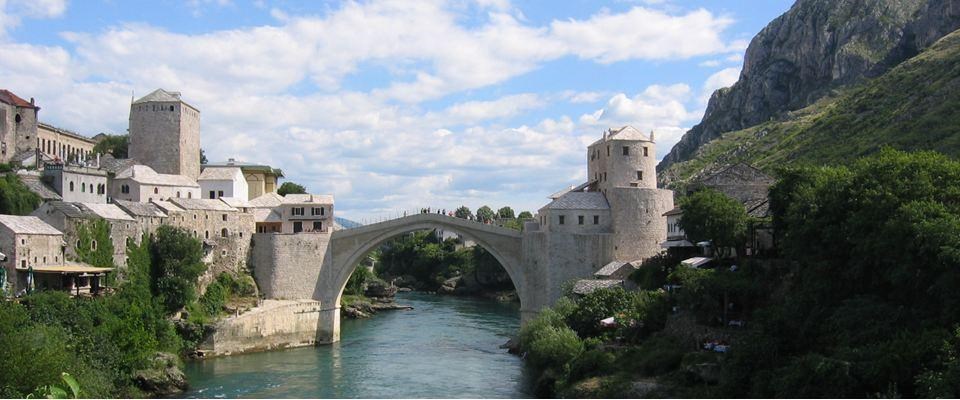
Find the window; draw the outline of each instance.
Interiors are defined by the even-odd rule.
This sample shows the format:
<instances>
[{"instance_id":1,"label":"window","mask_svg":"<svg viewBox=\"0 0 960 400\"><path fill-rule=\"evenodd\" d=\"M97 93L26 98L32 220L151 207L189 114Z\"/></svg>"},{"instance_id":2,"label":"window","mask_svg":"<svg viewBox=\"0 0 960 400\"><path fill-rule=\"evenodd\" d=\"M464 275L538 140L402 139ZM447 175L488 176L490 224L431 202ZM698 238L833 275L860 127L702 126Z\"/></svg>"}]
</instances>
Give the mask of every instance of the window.
<instances>
[{"instance_id":1,"label":"window","mask_svg":"<svg viewBox=\"0 0 960 400\"><path fill-rule=\"evenodd\" d=\"M87 184L83 183L81 185L81 191L82 193L86 192L86 185Z\"/></svg>"},{"instance_id":2,"label":"window","mask_svg":"<svg viewBox=\"0 0 960 400\"><path fill-rule=\"evenodd\" d=\"M224 195L224 191L218 191L217 194L217 198L223 197Z\"/></svg>"},{"instance_id":3,"label":"window","mask_svg":"<svg viewBox=\"0 0 960 400\"><path fill-rule=\"evenodd\" d=\"M69 182L69 189L72 193L74 190L74 182L70 181L72 182Z\"/></svg>"},{"instance_id":4,"label":"window","mask_svg":"<svg viewBox=\"0 0 960 400\"><path fill-rule=\"evenodd\" d=\"M311 215L314 216L323 216L324 214L324 208L322 207L313 207L311 211Z\"/></svg>"},{"instance_id":5,"label":"window","mask_svg":"<svg viewBox=\"0 0 960 400\"><path fill-rule=\"evenodd\" d=\"M174 106L171 105L169 108L169 109L171 112L174 111Z\"/></svg>"},{"instance_id":6,"label":"window","mask_svg":"<svg viewBox=\"0 0 960 400\"><path fill-rule=\"evenodd\" d=\"M322 231L322 221L314 221L313 224L313 230L316 231Z\"/></svg>"},{"instance_id":7,"label":"window","mask_svg":"<svg viewBox=\"0 0 960 400\"><path fill-rule=\"evenodd\" d=\"M225 228L224 227L221 231L221 237L227 237L228 235L228 230Z\"/></svg>"},{"instance_id":8,"label":"window","mask_svg":"<svg viewBox=\"0 0 960 400\"><path fill-rule=\"evenodd\" d=\"M594 215L593 218L593 224L595 225L599 224L599 217L598 215Z\"/></svg>"},{"instance_id":9,"label":"window","mask_svg":"<svg viewBox=\"0 0 960 400\"><path fill-rule=\"evenodd\" d=\"M222 221L227 221L227 217L228 218L227 214L222 214Z\"/></svg>"},{"instance_id":10,"label":"window","mask_svg":"<svg viewBox=\"0 0 960 400\"><path fill-rule=\"evenodd\" d=\"M124 184L124 185L121 186L121 193L128 194L130 191L129 185Z\"/></svg>"},{"instance_id":11,"label":"window","mask_svg":"<svg viewBox=\"0 0 960 400\"><path fill-rule=\"evenodd\" d=\"M25 245L26 242L25 239L21 239L21 245Z\"/></svg>"},{"instance_id":12,"label":"window","mask_svg":"<svg viewBox=\"0 0 960 400\"><path fill-rule=\"evenodd\" d=\"M209 192L209 199L215 199L216 197L216 192L212 190L210 191Z\"/></svg>"},{"instance_id":13,"label":"window","mask_svg":"<svg viewBox=\"0 0 960 400\"><path fill-rule=\"evenodd\" d=\"M648 156L648 149L647 147L643 147L643 154L645 157Z\"/></svg>"},{"instance_id":14,"label":"window","mask_svg":"<svg viewBox=\"0 0 960 400\"><path fill-rule=\"evenodd\" d=\"M643 180L643 171L637 171L637 180Z\"/></svg>"},{"instance_id":15,"label":"window","mask_svg":"<svg viewBox=\"0 0 960 400\"><path fill-rule=\"evenodd\" d=\"M608 145L606 149L606 154L609 158L610 154L610 145Z\"/></svg>"},{"instance_id":16,"label":"window","mask_svg":"<svg viewBox=\"0 0 960 400\"><path fill-rule=\"evenodd\" d=\"M22 119L21 115L19 113L15 115L15 123L19 124L20 122L21 124Z\"/></svg>"},{"instance_id":17,"label":"window","mask_svg":"<svg viewBox=\"0 0 960 400\"><path fill-rule=\"evenodd\" d=\"M91 250L96 250L97 248L97 244L96 240L92 240L94 241L91 241Z\"/></svg>"},{"instance_id":18,"label":"window","mask_svg":"<svg viewBox=\"0 0 960 400\"><path fill-rule=\"evenodd\" d=\"M584 223L584 216L578 216L578 225L583 225Z\"/></svg>"},{"instance_id":19,"label":"window","mask_svg":"<svg viewBox=\"0 0 960 400\"><path fill-rule=\"evenodd\" d=\"M295 233L297 233L302 232L303 228L302 226L302 222L297 221L299 222L294 222L293 227L294 234Z\"/></svg>"},{"instance_id":20,"label":"window","mask_svg":"<svg viewBox=\"0 0 960 400\"><path fill-rule=\"evenodd\" d=\"M622 148L622 152L624 156L628 156L630 154L630 150L629 146L623 146Z\"/></svg>"},{"instance_id":21,"label":"window","mask_svg":"<svg viewBox=\"0 0 960 400\"><path fill-rule=\"evenodd\" d=\"M209 231L205 231L205 239L209 239Z\"/></svg>"},{"instance_id":22,"label":"window","mask_svg":"<svg viewBox=\"0 0 960 400\"><path fill-rule=\"evenodd\" d=\"M179 198L181 197L181 192L179 191L176 192L176 197Z\"/></svg>"},{"instance_id":23,"label":"window","mask_svg":"<svg viewBox=\"0 0 960 400\"><path fill-rule=\"evenodd\" d=\"M187 195L188 200L190 198L192 198L192 192L188 192Z\"/></svg>"},{"instance_id":24,"label":"window","mask_svg":"<svg viewBox=\"0 0 960 400\"><path fill-rule=\"evenodd\" d=\"M158 189L156 186L153 191L155 193L153 194L158 194Z\"/></svg>"},{"instance_id":25,"label":"window","mask_svg":"<svg viewBox=\"0 0 960 400\"><path fill-rule=\"evenodd\" d=\"M291 210L291 215L296 216L303 216L305 211L304 207L292 207Z\"/></svg>"},{"instance_id":26,"label":"window","mask_svg":"<svg viewBox=\"0 0 960 400\"><path fill-rule=\"evenodd\" d=\"M565 216L561 215L560 214L558 221L559 224L562 225L564 224L565 220Z\"/></svg>"},{"instance_id":27,"label":"window","mask_svg":"<svg viewBox=\"0 0 960 400\"><path fill-rule=\"evenodd\" d=\"M27 260L21 260L21 267L23 268L27 268Z\"/></svg>"},{"instance_id":28,"label":"window","mask_svg":"<svg viewBox=\"0 0 960 400\"><path fill-rule=\"evenodd\" d=\"M603 174L603 181L607 181L607 174L605 171Z\"/></svg>"}]
</instances>

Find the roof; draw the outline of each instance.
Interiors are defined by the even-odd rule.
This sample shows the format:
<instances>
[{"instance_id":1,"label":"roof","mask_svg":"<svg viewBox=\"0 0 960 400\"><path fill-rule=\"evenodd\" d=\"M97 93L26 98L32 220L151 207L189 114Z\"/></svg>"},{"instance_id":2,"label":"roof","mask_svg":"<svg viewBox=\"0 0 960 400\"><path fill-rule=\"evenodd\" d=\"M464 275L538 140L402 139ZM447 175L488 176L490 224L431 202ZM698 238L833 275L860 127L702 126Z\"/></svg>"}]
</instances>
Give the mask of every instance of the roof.
<instances>
[{"instance_id":1,"label":"roof","mask_svg":"<svg viewBox=\"0 0 960 400\"><path fill-rule=\"evenodd\" d=\"M577 192L581 191L589 186L591 183L589 181L576 186L571 186L552 194L547 197L551 199L556 199L569 192Z\"/></svg>"},{"instance_id":2,"label":"roof","mask_svg":"<svg viewBox=\"0 0 960 400\"><path fill-rule=\"evenodd\" d=\"M164 174L160 174L148 166L136 164L131 166L116 174L115 179L130 179L138 183L143 184L162 186L199 187L197 183L188 177L182 175Z\"/></svg>"},{"instance_id":3,"label":"roof","mask_svg":"<svg viewBox=\"0 0 960 400\"><path fill-rule=\"evenodd\" d=\"M284 177L282 170L264 164L250 163L236 160L231 158L227 160L229 161L209 163L202 165L203 169L210 168L239 167L244 172L261 172L274 175L278 177Z\"/></svg>"},{"instance_id":4,"label":"roof","mask_svg":"<svg viewBox=\"0 0 960 400\"><path fill-rule=\"evenodd\" d=\"M682 209L680 207L676 207L671 210L663 214L662 216L682 215L683 213Z\"/></svg>"},{"instance_id":5,"label":"roof","mask_svg":"<svg viewBox=\"0 0 960 400\"><path fill-rule=\"evenodd\" d=\"M140 104L154 102L180 102L194 108L182 100L180 92L167 91L161 88L159 88L137 100L131 104Z\"/></svg>"},{"instance_id":6,"label":"roof","mask_svg":"<svg viewBox=\"0 0 960 400\"><path fill-rule=\"evenodd\" d=\"M676 240L669 240L665 241L660 244L661 248L685 247L696 247L695 245L687 240L683 239Z\"/></svg>"},{"instance_id":7,"label":"roof","mask_svg":"<svg viewBox=\"0 0 960 400\"><path fill-rule=\"evenodd\" d=\"M221 197L218 199L230 206L236 208L246 208L250 207L247 201L245 201L239 198L231 197Z\"/></svg>"},{"instance_id":8,"label":"roof","mask_svg":"<svg viewBox=\"0 0 960 400\"><path fill-rule=\"evenodd\" d=\"M287 194L283 199L282 204L333 204L334 200L332 195L301 194Z\"/></svg>"},{"instance_id":9,"label":"roof","mask_svg":"<svg viewBox=\"0 0 960 400\"><path fill-rule=\"evenodd\" d=\"M712 258L704 257L694 257L681 261L681 264L689 267L698 268L712 261Z\"/></svg>"},{"instance_id":10,"label":"roof","mask_svg":"<svg viewBox=\"0 0 960 400\"><path fill-rule=\"evenodd\" d=\"M35 216L0 215L0 224L5 226L16 234L58 235L63 235L60 231Z\"/></svg>"},{"instance_id":11,"label":"roof","mask_svg":"<svg viewBox=\"0 0 960 400\"><path fill-rule=\"evenodd\" d=\"M0 89L0 102L6 103L18 107L38 109L39 107L32 103L21 98L15 94L8 90L4 89Z\"/></svg>"},{"instance_id":12,"label":"roof","mask_svg":"<svg viewBox=\"0 0 960 400\"><path fill-rule=\"evenodd\" d=\"M587 210L608 210L610 207L604 195L600 192L569 192L556 199L544 207L547 209L564 209Z\"/></svg>"},{"instance_id":13,"label":"roof","mask_svg":"<svg viewBox=\"0 0 960 400\"><path fill-rule=\"evenodd\" d=\"M226 211L239 211L220 200L214 199L198 199L176 198L174 199L169 199L169 201L183 209L188 210Z\"/></svg>"},{"instance_id":14,"label":"roof","mask_svg":"<svg viewBox=\"0 0 960 400\"><path fill-rule=\"evenodd\" d=\"M108 268L94 267L84 263L66 261L61 265L50 265L33 267L33 271L36 273L84 273L97 274L111 271L113 268ZM18 267L17 270L29 270L27 269Z\"/></svg>"},{"instance_id":15,"label":"roof","mask_svg":"<svg viewBox=\"0 0 960 400\"><path fill-rule=\"evenodd\" d=\"M623 280L593 279L583 279L575 282L572 292L579 295L587 295L599 289L610 288L624 285L623 284Z\"/></svg>"},{"instance_id":16,"label":"roof","mask_svg":"<svg viewBox=\"0 0 960 400\"><path fill-rule=\"evenodd\" d=\"M201 173L197 180L234 180L239 175L243 180L243 176L239 167L228 167L224 168L216 167L212 168L205 168Z\"/></svg>"},{"instance_id":17,"label":"roof","mask_svg":"<svg viewBox=\"0 0 960 400\"><path fill-rule=\"evenodd\" d=\"M611 129L608 131L607 140L638 140L651 141L650 135L646 135L637 129L631 126L624 126L618 129Z\"/></svg>"},{"instance_id":18,"label":"roof","mask_svg":"<svg viewBox=\"0 0 960 400\"><path fill-rule=\"evenodd\" d=\"M175 204L168 201L162 201L154 200L151 202L162 210L167 213L184 211L184 209Z\"/></svg>"},{"instance_id":19,"label":"roof","mask_svg":"<svg viewBox=\"0 0 960 400\"><path fill-rule=\"evenodd\" d=\"M248 206L252 208L270 208L279 206L283 203L284 197L274 192L269 192L271 193L266 193L254 199L247 202Z\"/></svg>"},{"instance_id":20,"label":"roof","mask_svg":"<svg viewBox=\"0 0 960 400\"><path fill-rule=\"evenodd\" d=\"M75 203L80 205L80 207L84 207L98 216L110 220L114 220L135 221L132 217L123 210L114 204L92 203Z\"/></svg>"},{"instance_id":21,"label":"roof","mask_svg":"<svg viewBox=\"0 0 960 400\"><path fill-rule=\"evenodd\" d=\"M51 187L42 181L40 176L29 174L17 174L23 184L32 192L36 194L45 201L57 201L62 200L62 197Z\"/></svg>"},{"instance_id":22,"label":"roof","mask_svg":"<svg viewBox=\"0 0 960 400\"><path fill-rule=\"evenodd\" d=\"M606 276L608 277L615 274L623 268L628 267L632 270L636 268L631 263L622 261L613 261L604 266L600 269L594 273L594 276Z\"/></svg>"},{"instance_id":23,"label":"roof","mask_svg":"<svg viewBox=\"0 0 960 400\"><path fill-rule=\"evenodd\" d=\"M267 208L258 208L253 210L254 220L256 222L282 222L282 217L279 212L275 210Z\"/></svg>"},{"instance_id":24,"label":"roof","mask_svg":"<svg viewBox=\"0 0 960 400\"><path fill-rule=\"evenodd\" d=\"M151 203L144 203L121 200L114 200L114 204L128 213L128 214L139 217L167 217L166 213L159 207L155 204Z\"/></svg>"},{"instance_id":25,"label":"roof","mask_svg":"<svg viewBox=\"0 0 960 400\"><path fill-rule=\"evenodd\" d=\"M100 167L109 173L116 174L136 164L136 160L128 158L122 159L118 159L109 154L106 154L100 157Z\"/></svg>"},{"instance_id":26,"label":"roof","mask_svg":"<svg viewBox=\"0 0 960 400\"><path fill-rule=\"evenodd\" d=\"M762 218L770 216L769 202L768 199L756 199L745 204L747 210L747 214L752 217L758 218Z\"/></svg>"},{"instance_id":27,"label":"roof","mask_svg":"<svg viewBox=\"0 0 960 400\"><path fill-rule=\"evenodd\" d=\"M82 203L76 203L60 201L50 201L43 204L46 206L62 213L69 218L99 218L99 215L88 208L82 207Z\"/></svg>"}]
</instances>

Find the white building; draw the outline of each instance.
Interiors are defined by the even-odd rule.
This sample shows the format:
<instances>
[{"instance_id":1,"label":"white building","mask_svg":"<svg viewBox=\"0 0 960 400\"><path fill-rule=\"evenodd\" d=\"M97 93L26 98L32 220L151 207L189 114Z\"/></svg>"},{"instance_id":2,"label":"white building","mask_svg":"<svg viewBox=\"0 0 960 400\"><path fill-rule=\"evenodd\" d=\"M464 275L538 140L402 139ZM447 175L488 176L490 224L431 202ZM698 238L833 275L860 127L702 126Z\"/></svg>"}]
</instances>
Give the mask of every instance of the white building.
<instances>
[{"instance_id":1,"label":"white building","mask_svg":"<svg viewBox=\"0 0 960 400\"><path fill-rule=\"evenodd\" d=\"M60 163L51 163L44 166L43 181L50 185L60 196L63 201L70 202L97 203L107 203L107 173L97 168L78 166L66 166Z\"/></svg>"},{"instance_id":2,"label":"white building","mask_svg":"<svg viewBox=\"0 0 960 400\"><path fill-rule=\"evenodd\" d=\"M165 200L175 198L199 199L201 196L199 184L187 177L182 175L160 174L149 167L144 165L133 165L116 174L110 186L110 198L138 202L148 202L156 200Z\"/></svg>"},{"instance_id":3,"label":"white building","mask_svg":"<svg viewBox=\"0 0 960 400\"><path fill-rule=\"evenodd\" d=\"M205 168L198 179L198 183L200 187L203 198L210 199L218 199L223 197L227 197L242 200L244 202L248 200L248 184L240 168L234 167L232 168Z\"/></svg>"},{"instance_id":4,"label":"white building","mask_svg":"<svg viewBox=\"0 0 960 400\"><path fill-rule=\"evenodd\" d=\"M281 233L288 233L311 232L317 233L330 231L333 226L333 206L334 200L332 195L296 194L289 194L283 197L283 201L280 207L281 222L282 226Z\"/></svg>"}]
</instances>

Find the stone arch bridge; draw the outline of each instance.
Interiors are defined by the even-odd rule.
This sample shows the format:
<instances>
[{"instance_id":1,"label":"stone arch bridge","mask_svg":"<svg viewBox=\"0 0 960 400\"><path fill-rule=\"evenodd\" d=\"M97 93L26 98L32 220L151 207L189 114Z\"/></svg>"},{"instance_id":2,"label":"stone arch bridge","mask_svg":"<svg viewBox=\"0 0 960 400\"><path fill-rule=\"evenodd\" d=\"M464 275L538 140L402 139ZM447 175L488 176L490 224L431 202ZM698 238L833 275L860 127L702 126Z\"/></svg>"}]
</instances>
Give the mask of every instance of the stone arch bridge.
<instances>
[{"instance_id":1,"label":"stone arch bridge","mask_svg":"<svg viewBox=\"0 0 960 400\"><path fill-rule=\"evenodd\" d=\"M268 298L306 299L311 298L320 301L317 343L329 343L338 341L340 336L340 299L349 278L363 257L386 241L399 235L415 231L437 229L455 232L483 247L500 262L512 280L521 303L521 319L525 322L559 295L559 282L546 274L545 263L537 263L530 249L524 249L532 243L519 231L438 214L427 213L413 215L354 228L336 231L331 234L260 234L254 235L254 250L251 264L261 289Z\"/></svg>"}]
</instances>

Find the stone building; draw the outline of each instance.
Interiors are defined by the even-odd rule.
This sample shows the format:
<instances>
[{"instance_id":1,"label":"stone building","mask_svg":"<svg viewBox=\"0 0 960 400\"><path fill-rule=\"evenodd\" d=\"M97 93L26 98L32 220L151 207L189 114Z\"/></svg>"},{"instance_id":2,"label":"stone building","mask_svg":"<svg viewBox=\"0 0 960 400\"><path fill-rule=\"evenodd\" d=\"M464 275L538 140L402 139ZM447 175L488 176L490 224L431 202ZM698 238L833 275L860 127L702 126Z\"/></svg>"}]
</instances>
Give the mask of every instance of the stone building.
<instances>
[{"instance_id":1,"label":"stone building","mask_svg":"<svg viewBox=\"0 0 960 400\"><path fill-rule=\"evenodd\" d=\"M330 231L333 226L333 206L334 200L332 195L298 194L289 194L284 196L280 207L281 225L281 233L292 233L309 232L318 233Z\"/></svg>"},{"instance_id":2,"label":"stone building","mask_svg":"<svg viewBox=\"0 0 960 400\"><path fill-rule=\"evenodd\" d=\"M66 246L66 257L75 259L77 255L77 247L80 245L78 231L79 226L100 219L106 220L110 226L110 236L113 247L113 258L115 266L126 266L126 249L127 239L131 239L138 243L141 237L141 228L135 219L114 204L104 204L54 201L44 203L31 214L38 217L63 233ZM95 241L91 246L98 246Z\"/></svg>"},{"instance_id":3,"label":"stone building","mask_svg":"<svg viewBox=\"0 0 960 400\"><path fill-rule=\"evenodd\" d=\"M61 264L64 256L62 252L63 234L58 230L34 216L0 215L0 252L7 256L7 260L3 262L7 284L8 292L16 293L27 287L27 268Z\"/></svg>"},{"instance_id":4,"label":"stone building","mask_svg":"<svg viewBox=\"0 0 960 400\"><path fill-rule=\"evenodd\" d=\"M200 111L182 100L179 92L172 92L159 89L133 102L130 107L129 128L130 141L129 146L129 156L161 174L180 175L196 180L200 174Z\"/></svg>"},{"instance_id":5,"label":"stone building","mask_svg":"<svg viewBox=\"0 0 960 400\"><path fill-rule=\"evenodd\" d=\"M200 187L194 180L182 175L164 174L158 173L148 166L144 165L132 165L115 175L111 181L108 189L111 199L115 199L140 202L148 202L156 200L164 200L176 198L200 199Z\"/></svg>"},{"instance_id":6,"label":"stone building","mask_svg":"<svg viewBox=\"0 0 960 400\"><path fill-rule=\"evenodd\" d=\"M274 192L265 194L247 202L249 212L253 213L256 226L256 233L279 233L282 231L283 223L280 207L283 202L284 197Z\"/></svg>"},{"instance_id":7,"label":"stone building","mask_svg":"<svg viewBox=\"0 0 960 400\"><path fill-rule=\"evenodd\" d=\"M231 158L227 162L210 163L203 165L204 170L219 168L240 168L247 183L248 191L246 198L248 200L256 199L267 193L275 193L278 187L278 180L284 176L282 170L266 165L242 162ZM242 197L238 194L231 197Z\"/></svg>"},{"instance_id":8,"label":"stone building","mask_svg":"<svg viewBox=\"0 0 960 400\"><path fill-rule=\"evenodd\" d=\"M98 168L66 165L62 163L47 163L44 167L43 181L51 187L60 196L63 201L70 202L97 203L107 203L107 173Z\"/></svg>"},{"instance_id":9,"label":"stone building","mask_svg":"<svg viewBox=\"0 0 960 400\"><path fill-rule=\"evenodd\" d=\"M605 131L600 139L587 147L587 182L551 195L553 201L539 210L535 220L525 223L523 239L524 263L528 268L548 270L554 282L547 282L546 286L552 288L548 298L554 299L560 297L559 288L565 282L573 282L583 277L592 275L604 266L614 262L638 264L643 260L661 253L660 243L666 238L666 218L662 215L673 208L673 191L657 188L655 170L656 164L655 145L652 132L648 137L630 126Z\"/></svg>"},{"instance_id":10,"label":"stone building","mask_svg":"<svg viewBox=\"0 0 960 400\"><path fill-rule=\"evenodd\" d=\"M0 90L0 162L7 163L14 159L16 155L34 151L38 127L38 114L40 107L36 106L34 100L27 101L8 90Z\"/></svg>"},{"instance_id":11,"label":"stone building","mask_svg":"<svg viewBox=\"0 0 960 400\"><path fill-rule=\"evenodd\" d=\"M36 147L45 154L62 161L75 161L82 162L94 159L95 157L93 150L97 142L92 139L71 131L53 126L39 121L37 132L37 138Z\"/></svg>"},{"instance_id":12,"label":"stone building","mask_svg":"<svg viewBox=\"0 0 960 400\"><path fill-rule=\"evenodd\" d=\"M135 238L135 242L139 244L143 234L151 234L155 233L158 227L167 223L167 214L154 203L143 203L120 200L115 200L114 204L134 219L136 220L139 228L139 237Z\"/></svg>"},{"instance_id":13,"label":"stone building","mask_svg":"<svg viewBox=\"0 0 960 400\"><path fill-rule=\"evenodd\" d=\"M249 194L248 184L240 168L236 167L229 167L227 168L205 168L198 179L198 183L200 187L203 197L209 199L218 199L224 197L234 198L246 202Z\"/></svg>"}]
</instances>

